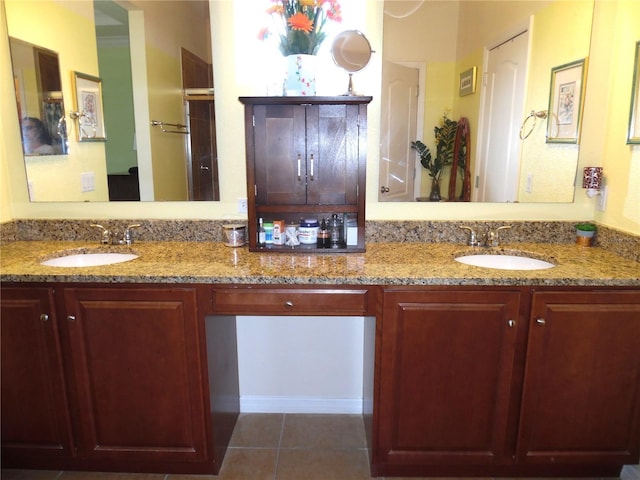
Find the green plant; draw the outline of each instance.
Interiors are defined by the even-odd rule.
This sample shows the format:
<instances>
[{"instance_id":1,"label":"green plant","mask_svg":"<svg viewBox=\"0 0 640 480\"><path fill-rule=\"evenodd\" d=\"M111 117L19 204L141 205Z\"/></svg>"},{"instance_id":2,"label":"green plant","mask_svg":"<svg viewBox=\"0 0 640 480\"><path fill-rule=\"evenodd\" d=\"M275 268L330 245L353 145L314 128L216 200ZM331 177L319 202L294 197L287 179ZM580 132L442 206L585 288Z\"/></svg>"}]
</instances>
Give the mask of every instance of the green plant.
<instances>
[{"instance_id":1,"label":"green plant","mask_svg":"<svg viewBox=\"0 0 640 480\"><path fill-rule=\"evenodd\" d=\"M341 8L338 0L272 0L273 5L266 11L275 21L275 29L279 37L279 46L281 53L285 56L296 54L302 54L315 55L319 47L326 37L326 33L323 29L328 20L338 22L342 20ZM259 39L264 40L270 36L270 28L263 28L259 34Z\"/></svg>"},{"instance_id":2,"label":"green plant","mask_svg":"<svg viewBox=\"0 0 640 480\"><path fill-rule=\"evenodd\" d=\"M575 225L576 230L583 231L596 231L597 229L596 225L592 223L586 222L582 222Z\"/></svg>"},{"instance_id":3,"label":"green plant","mask_svg":"<svg viewBox=\"0 0 640 480\"><path fill-rule=\"evenodd\" d=\"M457 126L457 122L450 119L445 114L442 118L441 125L434 127L434 131L436 143L436 157L433 159L429 148L423 142L419 141L411 142L411 148L418 152L422 166L429 171L429 175L437 181L439 181L443 168L447 165L452 165Z\"/></svg>"}]
</instances>

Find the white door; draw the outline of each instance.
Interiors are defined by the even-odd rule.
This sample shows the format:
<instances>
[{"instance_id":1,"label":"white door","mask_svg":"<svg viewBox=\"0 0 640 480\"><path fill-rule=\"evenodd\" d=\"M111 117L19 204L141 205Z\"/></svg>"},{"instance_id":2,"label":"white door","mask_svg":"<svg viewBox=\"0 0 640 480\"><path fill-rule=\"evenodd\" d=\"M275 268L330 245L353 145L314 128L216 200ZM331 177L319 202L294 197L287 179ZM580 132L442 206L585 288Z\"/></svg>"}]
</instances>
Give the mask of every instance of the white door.
<instances>
[{"instance_id":1,"label":"white door","mask_svg":"<svg viewBox=\"0 0 640 480\"><path fill-rule=\"evenodd\" d=\"M486 74L485 101L482 116L482 132L480 155L476 171L477 201L486 202L515 202L517 198L520 164L520 151L519 130L523 117L529 34L526 31L489 51Z\"/></svg>"},{"instance_id":2,"label":"white door","mask_svg":"<svg viewBox=\"0 0 640 480\"><path fill-rule=\"evenodd\" d=\"M419 73L417 68L407 67L386 61L383 66L382 83L380 170L379 179L379 201L395 201L410 202L415 200L414 188L416 163L416 152L410 148L411 142L417 140L417 120Z\"/></svg>"}]
</instances>

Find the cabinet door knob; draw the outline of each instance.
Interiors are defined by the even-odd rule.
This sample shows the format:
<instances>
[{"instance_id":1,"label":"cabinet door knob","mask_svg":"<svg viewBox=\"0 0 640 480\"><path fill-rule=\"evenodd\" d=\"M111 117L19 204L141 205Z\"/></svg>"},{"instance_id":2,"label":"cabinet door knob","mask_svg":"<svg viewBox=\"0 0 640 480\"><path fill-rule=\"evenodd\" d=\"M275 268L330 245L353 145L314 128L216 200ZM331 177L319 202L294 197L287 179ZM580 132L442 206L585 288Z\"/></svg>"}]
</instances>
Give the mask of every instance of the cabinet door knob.
<instances>
[{"instance_id":1,"label":"cabinet door knob","mask_svg":"<svg viewBox=\"0 0 640 480\"><path fill-rule=\"evenodd\" d=\"M388 193L390 191L389 187L383 186L382 186L380 190L382 194L383 193Z\"/></svg>"},{"instance_id":2,"label":"cabinet door knob","mask_svg":"<svg viewBox=\"0 0 640 480\"><path fill-rule=\"evenodd\" d=\"M70 322L74 322L76 320L76 316L74 315L69 315L68 314L67 319Z\"/></svg>"},{"instance_id":3,"label":"cabinet door knob","mask_svg":"<svg viewBox=\"0 0 640 480\"><path fill-rule=\"evenodd\" d=\"M40 315L40 320L43 322L47 322L49 319L49 315L45 313L44 313Z\"/></svg>"},{"instance_id":4,"label":"cabinet door knob","mask_svg":"<svg viewBox=\"0 0 640 480\"><path fill-rule=\"evenodd\" d=\"M297 173L298 181L302 180L301 179L301 158L300 154L298 154L297 161Z\"/></svg>"},{"instance_id":5,"label":"cabinet door knob","mask_svg":"<svg viewBox=\"0 0 640 480\"><path fill-rule=\"evenodd\" d=\"M516 323L516 321L512 319L511 319L507 321L508 325L508 326L512 328L515 327Z\"/></svg>"},{"instance_id":6,"label":"cabinet door knob","mask_svg":"<svg viewBox=\"0 0 640 480\"><path fill-rule=\"evenodd\" d=\"M545 319L541 318L538 318L534 321L536 321L536 324L541 325L545 325L546 323Z\"/></svg>"},{"instance_id":7,"label":"cabinet door knob","mask_svg":"<svg viewBox=\"0 0 640 480\"><path fill-rule=\"evenodd\" d=\"M314 179L314 157L313 152L310 156L310 178L312 182Z\"/></svg>"},{"instance_id":8,"label":"cabinet door knob","mask_svg":"<svg viewBox=\"0 0 640 480\"><path fill-rule=\"evenodd\" d=\"M285 306L288 308L292 308L294 306L293 302L289 300L285 302Z\"/></svg>"}]
</instances>

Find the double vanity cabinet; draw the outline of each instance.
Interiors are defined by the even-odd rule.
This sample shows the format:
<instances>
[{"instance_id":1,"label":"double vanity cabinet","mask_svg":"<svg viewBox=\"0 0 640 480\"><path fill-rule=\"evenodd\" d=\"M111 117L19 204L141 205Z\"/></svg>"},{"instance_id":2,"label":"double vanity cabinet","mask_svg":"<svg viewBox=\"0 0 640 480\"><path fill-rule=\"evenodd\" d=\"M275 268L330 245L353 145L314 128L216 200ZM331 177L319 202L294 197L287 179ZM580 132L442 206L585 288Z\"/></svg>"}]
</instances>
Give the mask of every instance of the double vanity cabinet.
<instances>
[{"instance_id":1,"label":"double vanity cabinet","mask_svg":"<svg viewBox=\"0 0 640 480\"><path fill-rule=\"evenodd\" d=\"M235 315L328 315L365 317L363 416L367 434L372 476L618 475L623 464L638 463L640 451L640 291L638 287L587 287L354 285L220 284L208 284L6 283L2 285L2 467L198 473L218 473L239 409Z\"/></svg>"}]
</instances>

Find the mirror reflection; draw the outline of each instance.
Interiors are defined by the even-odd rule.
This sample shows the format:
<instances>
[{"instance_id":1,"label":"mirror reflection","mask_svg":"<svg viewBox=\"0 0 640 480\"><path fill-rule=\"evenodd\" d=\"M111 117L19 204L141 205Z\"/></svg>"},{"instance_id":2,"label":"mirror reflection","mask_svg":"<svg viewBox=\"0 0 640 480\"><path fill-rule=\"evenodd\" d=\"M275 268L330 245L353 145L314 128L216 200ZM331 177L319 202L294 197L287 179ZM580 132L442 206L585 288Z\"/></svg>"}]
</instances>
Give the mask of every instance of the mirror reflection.
<instances>
[{"instance_id":1,"label":"mirror reflection","mask_svg":"<svg viewBox=\"0 0 640 480\"><path fill-rule=\"evenodd\" d=\"M25 146L25 162L31 201L84 201L135 200L152 201L219 200L214 105L213 74L211 64L211 38L208 2L200 0L168 1L142 0L81 0L67 1L45 0L5 0L4 5L9 36L44 51L53 52L58 59L57 103L46 103L57 116L42 112L45 103L39 99L40 111L36 114L22 110L20 115L42 120L50 133L58 133L52 125L67 116L67 144L60 138L51 142L56 153L69 153L65 155L50 155L48 147ZM80 141L77 134L78 122L69 116L77 102L73 79L76 74L100 80L103 95L105 138L100 141ZM185 125L180 134L171 134L150 126L153 120L168 124ZM33 122L29 122L25 130L36 130ZM50 185L65 185L64 191L54 188ZM13 56L14 72L18 55ZM43 87L43 92L51 91L51 87Z\"/></svg>"},{"instance_id":2,"label":"mirror reflection","mask_svg":"<svg viewBox=\"0 0 640 480\"><path fill-rule=\"evenodd\" d=\"M13 65L14 81L18 113L21 127L23 150L25 156L42 155L60 155L66 153L66 144L63 138L64 132L64 103L62 95L58 56L56 52L10 37L9 42Z\"/></svg>"},{"instance_id":3,"label":"mirror reflection","mask_svg":"<svg viewBox=\"0 0 640 480\"><path fill-rule=\"evenodd\" d=\"M335 64L345 70L349 76L349 81L347 91L344 95L360 95L353 90L353 73L357 72L366 67L370 60L372 52L370 44L367 38L360 31L354 30L348 30L338 34L333 41L331 49L331 54Z\"/></svg>"},{"instance_id":4,"label":"mirror reflection","mask_svg":"<svg viewBox=\"0 0 640 480\"><path fill-rule=\"evenodd\" d=\"M476 0L386 0L384 5L380 184L379 201L429 201L433 182L411 145L415 141L423 142L436 157L438 142L434 133L450 120L465 125L468 162L453 167L454 177L451 181L452 165L444 166L440 179L441 201L460 201L465 175L470 177L470 201L505 202L573 202L579 143L571 145L549 144L546 140L547 121L538 121L533 132L524 140L519 138L520 126L530 111L548 110L552 68L586 58L590 47L593 1L549 0L480 1Z\"/></svg>"}]
</instances>

